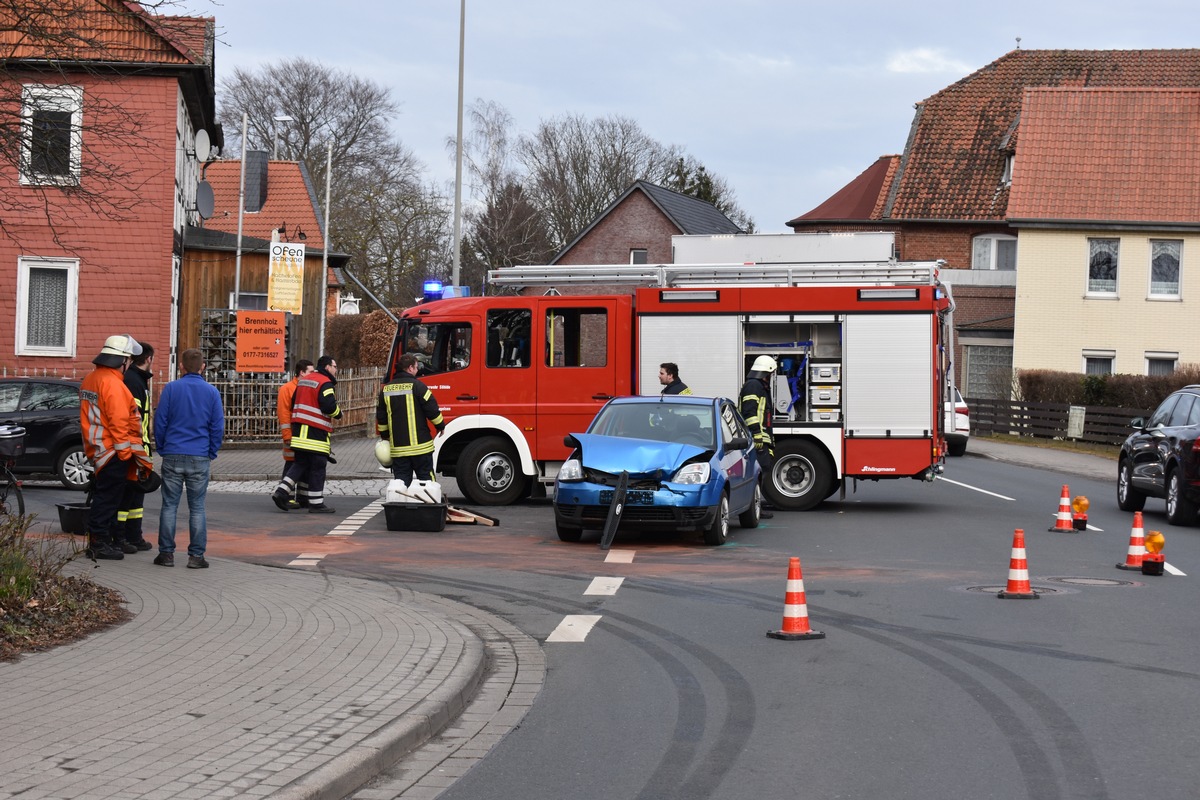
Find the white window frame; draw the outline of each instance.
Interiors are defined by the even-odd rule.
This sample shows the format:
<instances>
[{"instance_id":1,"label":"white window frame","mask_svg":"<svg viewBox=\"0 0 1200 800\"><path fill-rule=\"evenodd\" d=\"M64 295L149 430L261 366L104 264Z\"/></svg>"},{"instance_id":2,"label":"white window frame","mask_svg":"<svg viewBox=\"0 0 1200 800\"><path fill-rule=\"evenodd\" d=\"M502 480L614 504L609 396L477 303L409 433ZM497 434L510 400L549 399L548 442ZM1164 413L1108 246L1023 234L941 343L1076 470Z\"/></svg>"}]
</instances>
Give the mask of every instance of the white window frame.
<instances>
[{"instance_id":1,"label":"white window frame","mask_svg":"<svg viewBox=\"0 0 1200 800\"><path fill-rule=\"evenodd\" d=\"M1084 375L1093 374L1088 372L1088 359L1101 360L1107 360L1109 369L1106 375L1114 375L1116 354L1116 350L1090 349L1084 349L1082 353L1081 366L1081 370Z\"/></svg>"},{"instance_id":2,"label":"white window frame","mask_svg":"<svg viewBox=\"0 0 1200 800\"><path fill-rule=\"evenodd\" d=\"M43 356L74 357L76 353L79 285L79 260L29 257L19 257L18 262L16 311L15 354L23 356ZM64 341L63 347L50 347L30 345L27 340L29 319L31 314L29 293L30 289L30 269L61 269L67 272L68 279L66 299Z\"/></svg>"},{"instance_id":3,"label":"white window frame","mask_svg":"<svg viewBox=\"0 0 1200 800\"><path fill-rule=\"evenodd\" d=\"M998 271L998 242L1016 242L1018 237L1010 234L996 233L984 233L972 238L972 269ZM982 242L987 242L987 264L980 264L977 257L979 253L978 246ZM1016 259L1014 259L1014 272L1016 268Z\"/></svg>"},{"instance_id":4,"label":"white window frame","mask_svg":"<svg viewBox=\"0 0 1200 800\"><path fill-rule=\"evenodd\" d=\"M82 128L83 88L79 86L27 84L22 87L22 127L20 173L20 184L25 185L47 185L70 186L80 184L82 153ZM68 175L34 174L32 167L33 112L39 110L69 111L71 115L70 150L70 161Z\"/></svg>"},{"instance_id":5,"label":"white window frame","mask_svg":"<svg viewBox=\"0 0 1200 800\"><path fill-rule=\"evenodd\" d=\"M1157 239L1153 238L1149 240L1150 250L1150 261L1148 265L1147 288L1147 298L1151 300L1180 300L1182 291L1182 274L1184 241L1179 239ZM1178 247L1178 272L1176 278L1175 292L1154 292L1153 273L1153 260L1155 244L1175 243Z\"/></svg>"},{"instance_id":6,"label":"white window frame","mask_svg":"<svg viewBox=\"0 0 1200 800\"><path fill-rule=\"evenodd\" d=\"M648 248L630 248L629 255L629 264L647 264L649 260L648 257ZM637 254L642 254L644 260L640 262L636 260Z\"/></svg>"},{"instance_id":7,"label":"white window frame","mask_svg":"<svg viewBox=\"0 0 1200 800\"><path fill-rule=\"evenodd\" d=\"M1120 237L1108 237L1099 236L1087 238L1088 248L1085 276L1086 296L1096 298L1117 298L1120 284L1120 263L1121 241ZM1093 288L1091 266L1093 254L1093 242L1116 241L1116 264L1112 290L1097 288Z\"/></svg>"},{"instance_id":8,"label":"white window frame","mask_svg":"<svg viewBox=\"0 0 1200 800\"><path fill-rule=\"evenodd\" d=\"M1151 362L1164 362L1168 361L1172 363L1172 373L1179 368L1179 356L1178 352L1159 351L1145 351L1144 356L1144 366L1145 370L1144 374L1148 376L1152 374L1150 371L1150 366Z\"/></svg>"},{"instance_id":9,"label":"white window frame","mask_svg":"<svg viewBox=\"0 0 1200 800\"><path fill-rule=\"evenodd\" d=\"M234 293L230 292L228 296L228 308L234 310L240 311L242 310L251 311L268 310L267 302L268 296L268 292L254 292L242 291L238 293L238 301L241 307L237 309L233 309L234 297ZM262 308L250 307L246 305L246 300L251 297L256 298L261 298L262 304Z\"/></svg>"}]
</instances>

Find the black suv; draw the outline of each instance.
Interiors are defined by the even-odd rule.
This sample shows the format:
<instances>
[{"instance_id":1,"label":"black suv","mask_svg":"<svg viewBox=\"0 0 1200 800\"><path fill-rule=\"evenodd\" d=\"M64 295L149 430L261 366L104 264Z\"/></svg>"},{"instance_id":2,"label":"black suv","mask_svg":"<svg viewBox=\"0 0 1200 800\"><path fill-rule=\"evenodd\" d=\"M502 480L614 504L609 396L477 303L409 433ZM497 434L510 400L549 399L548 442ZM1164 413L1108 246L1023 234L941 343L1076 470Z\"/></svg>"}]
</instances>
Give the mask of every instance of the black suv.
<instances>
[{"instance_id":1,"label":"black suv","mask_svg":"<svg viewBox=\"0 0 1200 800\"><path fill-rule=\"evenodd\" d=\"M1118 506L1125 511L1141 511L1148 496L1165 498L1168 521L1173 525L1191 525L1196 523L1200 498L1200 385L1190 385L1177 391L1164 400L1147 421L1139 417L1130 424L1137 430L1127 437L1120 450L1118 471Z\"/></svg>"},{"instance_id":2,"label":"black suv","mask_svg":"<svg viewBox=\"0 0 1200 800\"><path fill-rule=\"evenodd\" d=\"M83 451L80 417L79 382L46 377L0 377L0 424L20 425L26 429L24 454L17 460L13 471L17 473L53 473L68 488L83 488L90 478L92 467Z\"/></svg>"}]
</instances>

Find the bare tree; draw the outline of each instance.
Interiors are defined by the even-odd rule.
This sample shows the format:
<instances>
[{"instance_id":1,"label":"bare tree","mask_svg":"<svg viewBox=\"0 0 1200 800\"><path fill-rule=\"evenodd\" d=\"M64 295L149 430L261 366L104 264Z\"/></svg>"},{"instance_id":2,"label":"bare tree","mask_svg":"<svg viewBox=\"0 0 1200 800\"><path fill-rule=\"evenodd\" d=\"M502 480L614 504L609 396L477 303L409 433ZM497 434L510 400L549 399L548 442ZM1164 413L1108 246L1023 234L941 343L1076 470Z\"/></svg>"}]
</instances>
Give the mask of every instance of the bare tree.
<instances>
[{"instance_id":1,"label":"bare tree","mask_svg":"<svg viewBox=\"0 0 1200 800\"><path fill-rule=\"evenodd\" d=\"M40 218L39 231L48 230L58 244L78 250L78 241L67 241L60 235L83 207L91 214L112 221L130 220L147 200L144 184L158 176L130 164L129 154L148 144L145 118L119 79L154 62L129 34L143 32L160 37L193 60L183 68L199 64L211 70L212 21L160 15L179 6L175 0L148 0L140 4L86 0L0 0L0 169L21 178L19 190L0 192L0 232L16 241L23 237L17 219L29 226L32 214ZM165 66L181 67L180 62L163 59ZM85 95L80 83L89 85Z\"/></svg>"},{"instance_id":2,"label":"bare tree","mask_svg":"<svg viewBox=\"0 0 1200 800\"><path fill-rule=\"evenodd\" d=\"M390 124L400 111L388 88L304 58L294 58L256 70L235 69L232 77L222 83L220 115L239 152L244 144L271 151L278 136L280 158L303 161L317 186L324 185L328 143L332 143L331 245L352 254L356 273L381 299L408 305L424 278L443 272L438 256L448 253L448 213L445 198L422 180L423 165L392 135ZM248 115L248 143L240 143L243 111ZM290 116L292 121L276 122L275 116Z\"/></svg>"}]
</instances>

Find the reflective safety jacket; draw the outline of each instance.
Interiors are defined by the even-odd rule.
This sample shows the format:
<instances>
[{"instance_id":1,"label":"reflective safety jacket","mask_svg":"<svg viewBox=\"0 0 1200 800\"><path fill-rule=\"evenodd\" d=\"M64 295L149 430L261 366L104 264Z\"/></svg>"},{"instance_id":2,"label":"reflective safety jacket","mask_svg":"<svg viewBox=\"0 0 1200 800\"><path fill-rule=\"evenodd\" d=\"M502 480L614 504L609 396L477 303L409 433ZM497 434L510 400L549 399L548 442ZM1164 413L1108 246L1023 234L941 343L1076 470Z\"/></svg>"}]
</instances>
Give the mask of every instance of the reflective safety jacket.
<instances>
[{"instance_id":1,"label":"reflective safety jacket","mask_svg":"<svg viewBox=\"0 0 1200 800\"><path fill-rule=\"evenodd\" d=\"M84 449L96 470L102 469L115 457L122 461L135 461L148 468L152 463L143 445L138 407L124 380L122 370L98 365L80 384L80 416Z\"/></svg>"},{"instance_id":2,"label":"reflective safety jacket","mask_svg":"<svg viewBox=\"0 0 1200 800\"><path fill-rule=\"evenodd\" d=\"M277 398L277 417L280 427L280 433L284 443L283 456L286 461L294 461L294 454L290 446L292 435L292 408L294 397L300 378L296 377L279 387Z\"/></svg>"},{"instance_id":3,"label":"reflective safety jacket","mask_svg":"<svg viewBox=\"0 0 1200 800\"><path fill-rule=\"evenodd\" d=\"M126 371L124 377L124 383L130 391L137 406L140 417L141 438L145 449L148 455L153 455L152 443L152 395L150 384L153 377L153 373L131 365Z\"/></svg>"},{"instance_id":4,"label":"reflective safety jacket","mask_svg":"<svg viewBox=\"0 0 1200 800\"><path fill-rule=\"evenodd\" d=\"M394 382L383 386L378 397L376 419L378 433L381 439L389 441L391 457L396 458L413 456L434 452L434 442L428 426L431 422L439 432L446 426L437 403L429 389L419 380L406 373L402 373Z\"/></svg>"},{"instance_id":5,"label":"reflective safety jacket","mask_svg":"<svg viewBox=\"0 0 1200 800\"><path fill-rule=\"evenodd\" d=\"M319 370L299 378L293 399L291 421L292 430L291 449L330 454L330 444L330 434L332 430L332 420L342 416L334 393L335 379L326 372Z\"/></svg>"},{"instance_id":6,"label":"reflective safety jacket","mask_svg":"<svg viewBox=\"0 0 1200 800\"><path fill-rule=\"evenodd\" d=\"M661 390L661 395L692 395L692 392L686 384L677 378Z\"/></svg>"},{"instance_id":7,"label":"reflective safety jacket","mask_svg":"<svg viewBox=\"0 0 1200 800\"><path fill-rule=\"evenodd\" d=\"M771 434L771 405L766 385L761 379L751 377L747 379L740 392L740 411L753 437L756 449L764 448L773 455L773 438Z\"/></svg>"}]
</instances>

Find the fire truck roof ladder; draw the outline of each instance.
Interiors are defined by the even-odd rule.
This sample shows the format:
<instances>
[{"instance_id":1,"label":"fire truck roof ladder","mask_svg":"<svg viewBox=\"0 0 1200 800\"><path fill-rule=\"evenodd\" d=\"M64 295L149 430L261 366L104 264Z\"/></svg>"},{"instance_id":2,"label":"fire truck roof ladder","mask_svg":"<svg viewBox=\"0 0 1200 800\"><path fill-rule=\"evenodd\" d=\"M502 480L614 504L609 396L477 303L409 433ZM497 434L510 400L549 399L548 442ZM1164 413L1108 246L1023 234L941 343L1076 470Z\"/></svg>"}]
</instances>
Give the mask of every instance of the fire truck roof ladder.
<instances>
[{"instance_id":1,"label":"fire truck roof ladder","mask_svg":"<svg viewBox=\"0 0 1200 800\"><path fill-rule=\"evenodd\" d=\"M934 285L938 283L938 271L946 265L941 260L918 262L891 261L807 264L707 264L516 266L488 271L488 283L499 286L545 286L579 284L631 285L657 287L704 286L735 284L768 286L835 285L851 283L883 286L898 285Z\"/></svg>"}]
</instances>

